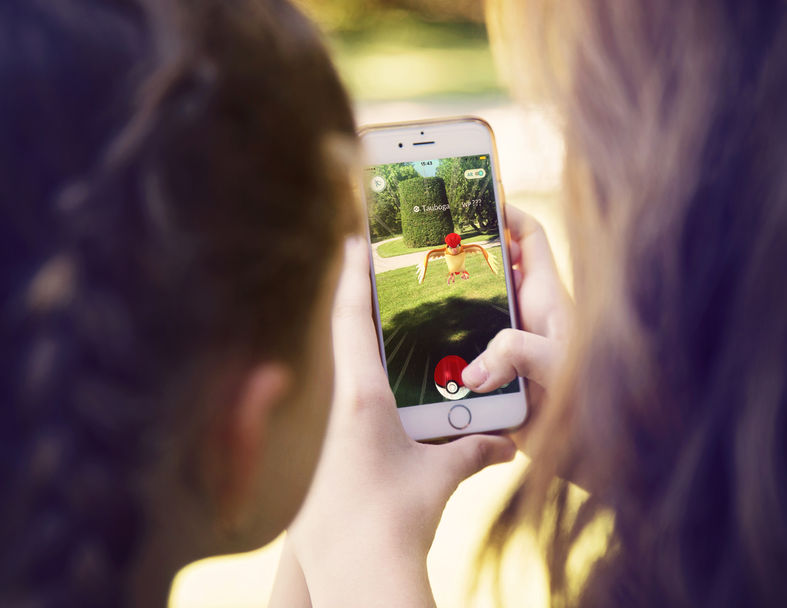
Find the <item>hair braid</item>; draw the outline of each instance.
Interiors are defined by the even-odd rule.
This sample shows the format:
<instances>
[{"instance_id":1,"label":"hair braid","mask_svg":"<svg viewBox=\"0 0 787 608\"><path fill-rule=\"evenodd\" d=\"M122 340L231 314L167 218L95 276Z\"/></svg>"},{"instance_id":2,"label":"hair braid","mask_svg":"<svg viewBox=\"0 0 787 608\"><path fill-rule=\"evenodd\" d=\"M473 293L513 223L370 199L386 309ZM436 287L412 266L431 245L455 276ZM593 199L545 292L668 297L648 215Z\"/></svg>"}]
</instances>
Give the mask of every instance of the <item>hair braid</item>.
<instances>
[{"instance_id":1,"label":"hair braid","mask_svg":"<svg viewBox=\"0 0 787 608\"><path fill-rule=\"evenodd\" d=\"M153 291L149 278L129 242L156 248L169 247L176 235L163 231L149 210L137 207L139 183L145 181L145 168L134 163L157 132L155 124L170 114L195 113L205 100L205 71L196 75L182 62L158 69L147 81L156 81L158 91L137 111L97 160L97 167L59 189L54 179L51 192L58 221L47 247L23 259L3 255L3 284L11 287L2 318L3 401L5 405L0 433L3 454L0 477L5 494L15 499L2 502L2 551L0 603L5 606L103 606L123 604L125 575L144 528L139 491L132 483L157 452L155 429L162 416L153 397L160 374L152 374L150 362L159 359L144 340L150 310L132 311L127 290ZM2 224L10 242L20 241L18 216ZM169 95L175 103L161 103Z\"/></svg>"},{"instance_id":2,"label":"hair braid","mask_svg":"<svg viewBox=\"0 0 787 608\"><path fill-rule=\"evenodd\" d=\"M220 1L76 0L72 3L11 1L0 4L0 88L17 94L0 97L0 275L4 292L0 318L0 485L8 498L0 503L0 606L122 606L129 569L147 532L144 489L152 471L209 416L201 401L206 380L227 354L248 361L270 356L284 361L299 356L320 280L351 217L337 204L345 184L325 158L325 143L337 134L350 138L355 130L346 98L316 34L287 2ZM304 93L317 87L323 93L319 102Z\"/></svg>"}]
</instances>

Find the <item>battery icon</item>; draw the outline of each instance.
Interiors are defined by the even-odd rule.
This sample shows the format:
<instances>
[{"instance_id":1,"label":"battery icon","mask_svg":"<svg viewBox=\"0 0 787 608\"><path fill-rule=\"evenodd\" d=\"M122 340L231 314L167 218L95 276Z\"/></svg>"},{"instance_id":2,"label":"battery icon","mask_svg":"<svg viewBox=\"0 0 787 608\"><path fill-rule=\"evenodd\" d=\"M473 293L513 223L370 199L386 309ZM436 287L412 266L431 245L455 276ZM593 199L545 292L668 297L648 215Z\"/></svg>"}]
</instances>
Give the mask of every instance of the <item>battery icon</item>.
<instances>
[{"instance_id":1,"label":"battery icon","mask_svg":"<svg viewBox=\"0 0 787 608\"><path fill-rule=\"evenodd\" d=\"M488 157L484 156L480 156L480 160L484 160Z\"/></svg>"}]
</instances>

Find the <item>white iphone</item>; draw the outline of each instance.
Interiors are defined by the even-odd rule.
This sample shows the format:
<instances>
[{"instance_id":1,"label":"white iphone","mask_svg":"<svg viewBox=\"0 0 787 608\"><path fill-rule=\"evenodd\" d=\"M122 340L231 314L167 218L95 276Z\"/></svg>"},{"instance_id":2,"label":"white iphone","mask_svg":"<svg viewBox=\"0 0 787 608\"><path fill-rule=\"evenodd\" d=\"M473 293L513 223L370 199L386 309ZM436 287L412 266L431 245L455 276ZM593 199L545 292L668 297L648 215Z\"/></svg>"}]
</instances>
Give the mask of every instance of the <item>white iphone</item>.
<instances>
[{"instance_id":1,"label":"white iphone","mask_svg":"<svg viewBox=\"0 0 787 608\"><path fill-rule=\"evenodd\" d=\"M462 369L485 349L488 343L500 330L517 326L514 280L510 268L501 189L493 134L488 124L479 118L469 117L445 120L368 126L360 131L365 160L362 189L367 208L375 310L381 354L405 430L415 440L436 440L459 435L516 428L524 422L528 411L523 379L519 378L489 394L475 394L462 384Z\"/></svg>"}]
</instances>

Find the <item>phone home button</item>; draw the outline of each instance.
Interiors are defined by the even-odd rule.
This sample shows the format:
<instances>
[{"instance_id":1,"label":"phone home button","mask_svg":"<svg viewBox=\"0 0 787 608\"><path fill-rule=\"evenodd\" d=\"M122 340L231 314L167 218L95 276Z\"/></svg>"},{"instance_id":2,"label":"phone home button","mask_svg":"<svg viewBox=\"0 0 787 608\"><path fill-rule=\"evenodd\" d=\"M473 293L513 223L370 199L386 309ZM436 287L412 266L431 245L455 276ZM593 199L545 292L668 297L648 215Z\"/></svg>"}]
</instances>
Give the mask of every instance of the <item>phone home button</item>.
<instances>
[{"instance_id":1,"label":"phone home button","mask_svg":"<svg viewBox=\"0 0 787 608\"><path fill-rule=\"evenodd\" d=\"M471 422L471 413L469 409L462 405L454 405L448 413L448 421L451 426L456 429L459 430L466 428Z\"/></svg>"}]
</instances>

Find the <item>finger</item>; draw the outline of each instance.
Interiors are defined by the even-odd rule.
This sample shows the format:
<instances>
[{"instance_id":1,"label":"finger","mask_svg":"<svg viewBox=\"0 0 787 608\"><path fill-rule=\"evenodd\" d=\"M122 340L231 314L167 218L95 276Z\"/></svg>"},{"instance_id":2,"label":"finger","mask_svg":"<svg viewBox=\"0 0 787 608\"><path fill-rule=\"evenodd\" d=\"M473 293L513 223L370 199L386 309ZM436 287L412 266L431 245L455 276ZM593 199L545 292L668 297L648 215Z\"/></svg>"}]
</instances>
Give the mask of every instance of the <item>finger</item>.
<instances>
[{"instance_id":1,"label":"finger","mask_svg":"<svg viewBox=\"0 0 787 608\"><path fill-rule=\"evenodd\" d=\"M520 263L521 257L521 247L517 241L512 240L509 244L509 260L511 265L514 266Z\"/></svg>"},{"instance_id":2,"label":"finger","mask_svg":"<svg viewBox=\"0 0 787 608\"><path fill-rule=\"evenodd\" d=\"M344 265L334 302L332 325L337 385L343 382L353 384L360 377L365 383L382 381L388 386L380 358L377 334L372 315L368 252L365 242L356 236L346 240Z\"/></svg>"},{"instance_id":3,"label":"finger","mask_svg":"<svg viewBox=\"0 0 787 608\"><path fill-rule=\"evenodd\" d=\"M513 275L515 284L515 288L518 292L521 287L523 279L523 275L521 271L519 269L515 268L514 270L513 268Z\"/></svg>"},{"instance_id":4,"label":"finger","mask_svg":"<svg viewBox=\"0 0 787 608\"><path fill-rule=\"evenodd\" d=\"M531 215L511 205L507 205L505 211L506 221L512 240L519 242L530 233L536 231L540 226L537 220Z\"/></svg>"},{"instance_id":5,"label":"finger","mask_svg":"<svg viewBox=\"0 0 787 608\"><path fill-rule=\"evenodd\" d=\"M289 608L312 608L311 600L304 575L292 545L292 539L288 533L282 549L271 595L268 601L268 608L284 607Z\"/></svg>"},{"instance_id":6,"label":"finger","mask_svg":"<svg viewBox=\"0 0 787 608\"><path fill-rule=\"evenodd\" d=\"M371 314L371 301L368 297L370 293L369 268L368 252L364 242L360 237L354 236L345 240L342 271L334 301L334 311L342 312L349 307L351 314Z\"/></svg>"},{"instance_id":7,"label":"finger","mask_svg":"<svg viewBox=\"0 0 787 608\"><path fill-rule=\"evenodd\" d=\"M535 438L530 429L537 428L537 421L540 414L540 406L546 401L546 391L543 387L533 381L527 385L528 411L527 415L528 423L505 434L516 444L518 451L530 456L534 453Z\"/></svg>"},{"instance_id":8,"label":"finger","mask_svg":"<svg viewBox=\"0 0 787 608\"><path fill-rule=\"evenodd\" d=\"M447 470L449 476L447 480L449 487L454 488L463 480L491 465L511 461L514 457L517 450L515 443L508 436L476 435L470 435L441 446L433 446L440 451L439 466Z\"/></svg>"},{"instance_id":9,"label":"finger","mask_svg":"<svg viewBox=\"0 0 787 608\"><path fill-rule=\"evenodd\" d=\"M542 386L548 386L559 361L560 345L556 341L525 331L510 329L504 329L490 342L486 350L473 361L463 370L462 379L465 386L476 392L489 392L514 380L517 376L527 378L536 382Z\"/></svg>"},{"instance_id":10,"label":"finger","mask_svg":"<svg viewBox=\"0 0 787 608\"><path fill-rule=\"evenodd\" d=\"M512 240L517 242L520 248L520 253L517 259L521 269L526 274L541 271L547 271L557 279L558 275L556 266L549 242L542 226L534 217L513 207L508 206L506 210L506 216Z\"/></svg>"}]
</instances>

